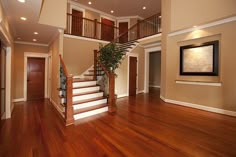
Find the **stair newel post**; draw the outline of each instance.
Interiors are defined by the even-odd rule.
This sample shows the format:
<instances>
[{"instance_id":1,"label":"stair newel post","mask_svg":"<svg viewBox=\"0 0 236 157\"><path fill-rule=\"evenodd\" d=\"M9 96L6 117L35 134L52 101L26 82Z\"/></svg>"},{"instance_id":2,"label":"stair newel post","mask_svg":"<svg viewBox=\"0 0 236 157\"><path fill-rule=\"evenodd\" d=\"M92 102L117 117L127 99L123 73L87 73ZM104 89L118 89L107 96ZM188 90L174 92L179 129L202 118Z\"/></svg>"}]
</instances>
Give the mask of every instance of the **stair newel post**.
<instances>
[{"instance_id":1,"label":"stair newel post","mask_svg":"<svg viewBox=\"0 0 236 157\"><path fill-rule=\"evenodd\" d=\"M108 103L108 107L109 113L113 113L116 112L116 107L115 92L115 74L111 73L109 73L109 94Z\"/></svg>"},{"instance_id":2,"label":"stair newel post","mask_svg":"<svg viewBox=\"0 0 236 157\"><path fill-rule=\"evenodd\" d=\"M94 77L93 75L94 78L92 79L97 80L97 57L98 51L96 50L94 50Z\"/></svg>"},{"instance_id":3,"label":"stair newel post","mask_svg":"<svg viewBox=\"0 0 236 157\"><path fill-rule=\"evenodd\" d=\"M66 101L65 114L66 126L67 126L74 123L73 113L72 100L72 89L73 77L74 76L70 75L68 77L67 75L66 84Z\"/></svg>"}]
</instances>

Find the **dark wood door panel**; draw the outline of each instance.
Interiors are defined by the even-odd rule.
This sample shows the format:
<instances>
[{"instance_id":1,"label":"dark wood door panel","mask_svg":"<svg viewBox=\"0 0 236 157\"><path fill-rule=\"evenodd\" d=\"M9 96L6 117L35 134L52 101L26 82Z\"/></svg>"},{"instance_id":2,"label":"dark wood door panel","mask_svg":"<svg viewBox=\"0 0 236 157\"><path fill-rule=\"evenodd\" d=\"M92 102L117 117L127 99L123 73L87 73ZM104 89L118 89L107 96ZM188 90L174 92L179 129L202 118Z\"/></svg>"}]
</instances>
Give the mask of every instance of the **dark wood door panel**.
<instances>
[{"instance_id":1,"label":"dark wood door panel","mask_svg":"<svg viewBox=\"0 0 236 157\"><path fill-rule=\"evenodd\" d=\"M102 18L101 21L101 38L102 40L111 41L114 39L114 25L115 25L114 21L112 21L108 19Z\"/></svg>"},{"instance_id":2,"label":"dark wood door panel","mask_svg":"<svg viewBox=\"0 0 236 157\"><path fill-rule=\"evenodd\" d=\"M83 12L72 9L72 23L71 34L79 36L82 36L83 28Z\"/></svg>"},{"instance_id":3,"label":"dark wood door panel","mask_svg":"<svg viewBox=\"0 0 236 157\"><path fill-rule=\"evenodd\" d=\"M27 71L27 100L41 99L44 98L44 89L45 71L45 59L43 58L28 58Z\"/></svg>"},{"instance_id":4,"label":"dark wood door panel","mask_svg":"<svg viewBox=\"0 0 236 157\"><path fill-rule=\"evenodd\" d=\"M129 96L135 96L136 94L136 85L137 79L136 81L137 73L137 57L131 57L130 55L129 59L130 63L129 61Z\"/></svg>"},{"instance_id":5,"label":"dark wood door panel","mask_svg":"<svg viewBox=\"0 0 236 157\"><path fill-rule=\"evenodd\" d=\"M128 42L128 31L127 33L128 29L128 22L120 22L119 25L119 35L124 34L119 38L119 42L122 43Z\"/></svg>"}]
</instances>

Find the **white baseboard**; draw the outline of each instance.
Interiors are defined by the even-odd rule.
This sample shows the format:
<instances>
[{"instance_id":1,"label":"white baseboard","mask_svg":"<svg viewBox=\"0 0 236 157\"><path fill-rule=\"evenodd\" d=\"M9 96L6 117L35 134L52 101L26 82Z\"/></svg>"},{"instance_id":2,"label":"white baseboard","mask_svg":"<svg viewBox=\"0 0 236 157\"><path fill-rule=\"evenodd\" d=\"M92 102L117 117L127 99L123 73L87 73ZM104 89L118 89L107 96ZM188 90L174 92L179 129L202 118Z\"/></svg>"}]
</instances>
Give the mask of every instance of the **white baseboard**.
<instances>
[{"instance_id":1,"label":"white baseboard","mask_svg":"<svg viewBox=\"0 0 236 157\"><path fill-rule=\"evenodd\" d=\"M154 85L149 85L149 87L160 88L160 86Z\"/></svg>"},{"instance_id":2,"label":"white baseboard","mask_svg":"<svg viewBox=\"0 0 236 157\"><path fill-rule=\"evenodd\" d=\"M138 91L137 94L144 93L144 90L140 90L142 91Z\"/></svg>"},{"instance_id":3,"label":"white baseboard","mask_svg":"<svg viewBox=\"0 0 236 157\"><path fill-rule=\"evenodd\" d=\"M116 96L118 97L116 98L121 98L126 97L129 95L127 94L121 94Z\"/></svg>"},{"instance_id":4,"label":"white baseboard","mask_svg":"<svg viewBox=\"0 0 236 157\"><path fill-rule=\"evenodd\" d=\"M50 100L51 102L56 109L63 118L64 118L63 110L61 110L61 109L51 98Z\"/></svg>"},{"instance_id":5,"label":"white baseboard","mask_svg":"<svg viewBox=\"0 0 236 157\"><path fill-rule=\"evenodd\" d=\"M161 96L159 97L165 102L174 104L183 106L188 107L189 107L202 110L212 112L226 115L231 116L232 116L236 117L236 113L235 111L231 111L217 108L205 106L197 104L190 103L186 102L179 101L163 98L165 97Z\"/></svg>"},{"instance_id":6,"label":"white baseboard","mask_svg":"<svg viewBox=\"0 0 236 157\"><path fill-rule=\"evenodd\" d=\"M25 101L25 98L19 98L17 99L13 99L14 104L16 102L21 102Z\"/></svg>"}]
</instances>

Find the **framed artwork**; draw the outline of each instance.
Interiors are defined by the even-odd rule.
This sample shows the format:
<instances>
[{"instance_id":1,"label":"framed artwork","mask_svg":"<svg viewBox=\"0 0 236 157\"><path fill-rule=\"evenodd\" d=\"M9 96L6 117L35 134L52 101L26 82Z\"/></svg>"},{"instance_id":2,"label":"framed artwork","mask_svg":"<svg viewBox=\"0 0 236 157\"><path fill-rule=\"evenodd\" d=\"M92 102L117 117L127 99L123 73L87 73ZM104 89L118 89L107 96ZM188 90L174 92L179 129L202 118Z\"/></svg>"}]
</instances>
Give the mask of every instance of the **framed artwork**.
<instances>
[{"instance_id":1,"label":"framed artwork","mask_svg":"<svg viewBox=\"0 0 236 157\"><path fill-rule=\"evenodd\" d=\"M207 42L197 45L193 45L181 46L180 49L180 75L190 75L209 76L218 76L219 58L219 41L217 40L218 41L213 41Z\"/></svg>"}]
</instances>

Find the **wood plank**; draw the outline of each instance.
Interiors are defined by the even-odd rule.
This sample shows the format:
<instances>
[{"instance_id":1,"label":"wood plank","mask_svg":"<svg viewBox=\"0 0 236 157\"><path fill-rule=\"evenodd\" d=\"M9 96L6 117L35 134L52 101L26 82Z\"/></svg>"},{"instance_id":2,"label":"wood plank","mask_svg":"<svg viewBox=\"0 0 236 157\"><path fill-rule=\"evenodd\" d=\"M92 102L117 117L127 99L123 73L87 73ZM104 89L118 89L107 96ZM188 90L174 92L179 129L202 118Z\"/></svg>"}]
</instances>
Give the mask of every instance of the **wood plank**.
<instances>
[{"instance_id":1,"label":"wood plank","mask_svg":"<svg viewBox=\"0 0 236 157\"><path fill-rule=\"evenodd\" d=\"M155 90L151 89L149 94L140 94L135 97L131 97L121 98L117 100L117 110L116 114L103 113L89 118L82 119L71 126L65 127L53 105L47 100L25 102L15 104L15 108L11 119L0 122L0 156L24 157L33 156L55 156L66 157L70 156L75 157L79 156L88 157L101 157L106 156L123 157L127 156L132 157L145 157L143 156L154 157L160 156L175 157L232 157L236 156L236 118L171 104L165 103L159 99L159 90Z\"/></svg>"}]
</instances>

